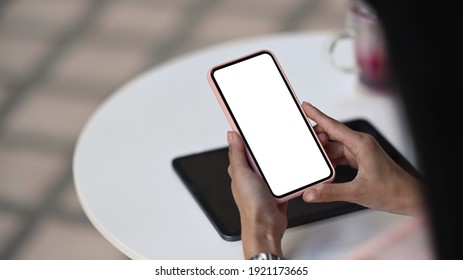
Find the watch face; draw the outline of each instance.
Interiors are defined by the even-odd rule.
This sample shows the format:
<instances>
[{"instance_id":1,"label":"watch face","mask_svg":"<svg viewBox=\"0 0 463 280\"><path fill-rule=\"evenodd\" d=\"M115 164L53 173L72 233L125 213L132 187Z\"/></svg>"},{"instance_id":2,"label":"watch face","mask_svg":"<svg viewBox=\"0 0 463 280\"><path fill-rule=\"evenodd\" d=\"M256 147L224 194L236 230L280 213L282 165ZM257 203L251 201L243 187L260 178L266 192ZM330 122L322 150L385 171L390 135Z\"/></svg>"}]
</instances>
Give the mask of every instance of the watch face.
<instances>
[{"instance_id":1,"label":"watch face","mask_svg":"<svg viewBox=\"0 0 463 280\"><path fill-rule=\"evenodd\" d=\"M282 260L283 258L277 255L270 253L260 253L250 259L253 260Z\"/></svg>"}]
</instances>

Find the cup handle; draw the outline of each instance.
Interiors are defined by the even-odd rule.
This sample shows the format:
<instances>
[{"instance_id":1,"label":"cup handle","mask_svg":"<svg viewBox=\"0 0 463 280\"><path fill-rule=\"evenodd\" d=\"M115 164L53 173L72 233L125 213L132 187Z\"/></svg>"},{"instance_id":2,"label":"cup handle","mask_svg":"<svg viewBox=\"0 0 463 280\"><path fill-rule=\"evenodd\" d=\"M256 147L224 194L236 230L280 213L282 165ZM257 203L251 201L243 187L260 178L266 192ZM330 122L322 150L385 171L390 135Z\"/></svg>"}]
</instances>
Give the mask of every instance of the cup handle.
<instances>
[{"instance_id":1,"label":"cup handle","mask_svg":"<svg viewBox=\"0 0 463 280\"><path fill-rule=\"evenodd\" d=\"M352 40L354 39L354 35L351 31L345 30L344 30L335 35L331 42L330 42L328 50L328 55L330 63L332 66L344 72L349 73L358 73L359 71L357 67L353 65L342 65L337 62L334 56L337 47L339 42L343 40Z\"/></svg>"}]
</instances>

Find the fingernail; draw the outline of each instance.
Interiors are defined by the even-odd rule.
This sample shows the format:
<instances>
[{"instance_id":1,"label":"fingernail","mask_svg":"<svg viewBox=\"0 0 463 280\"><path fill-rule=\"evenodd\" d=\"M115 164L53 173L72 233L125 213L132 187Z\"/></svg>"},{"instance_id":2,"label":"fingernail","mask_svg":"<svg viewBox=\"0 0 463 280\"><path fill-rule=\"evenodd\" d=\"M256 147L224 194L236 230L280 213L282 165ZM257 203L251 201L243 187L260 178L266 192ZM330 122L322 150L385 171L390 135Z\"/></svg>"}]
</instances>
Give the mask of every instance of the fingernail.
<instances>
[{"instance_id":1,"label":"fingernail","mask_svg":"<svg viewBox=\"0 0 463 280\"><path fill-rule=\"evenodd\" d=\"M228 131L227 134L227 140L228 144L232 144L231 143L233 139L233 133L230 131Z\"/></svg>"},{"instance_id":2,"label":"fingernail","mask_svg":"<svg viewBox=\"0 0 463 280\"><path fill-rule=\"evenodd\" d=\"M303 101L302 105L306 105L307 106L311 105L309 102L305 101Z\"/></svg>"}]
</instances>

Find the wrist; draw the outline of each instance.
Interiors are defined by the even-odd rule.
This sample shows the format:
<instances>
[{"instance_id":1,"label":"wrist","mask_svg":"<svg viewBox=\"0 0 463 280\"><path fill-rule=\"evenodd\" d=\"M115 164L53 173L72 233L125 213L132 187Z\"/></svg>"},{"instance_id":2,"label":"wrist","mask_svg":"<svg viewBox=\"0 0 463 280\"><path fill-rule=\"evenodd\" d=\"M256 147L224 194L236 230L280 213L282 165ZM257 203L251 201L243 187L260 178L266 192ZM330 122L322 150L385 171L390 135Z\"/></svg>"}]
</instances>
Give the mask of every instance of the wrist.
<instances>
[{"instance_id":1,"label":"wrist","mask_svg":"<svg viewBox=\"0 0 463 280\"><path fill-rule=\"evenodd\" d=\"M396 200L396 209L390 212L410 216L416 216L420 214L423 209L422 187L420 181L407 173L400 177L396 177L399 179L394 183L396 188L395 202Z\"/></svg>"},{"instance_id":2,"label":"wrist","mask_svg":"<svg viewBox=\"0 0 463 280\"><path fill-rule=\"evenodd\" d=\"M245 259L250 259L263 252L283 257L282 249L281 245L281 241L283 233L276 229L259 226L251 227L242 227L241 240L242 238L243 251Z\"/></svg>"}]
</instances>

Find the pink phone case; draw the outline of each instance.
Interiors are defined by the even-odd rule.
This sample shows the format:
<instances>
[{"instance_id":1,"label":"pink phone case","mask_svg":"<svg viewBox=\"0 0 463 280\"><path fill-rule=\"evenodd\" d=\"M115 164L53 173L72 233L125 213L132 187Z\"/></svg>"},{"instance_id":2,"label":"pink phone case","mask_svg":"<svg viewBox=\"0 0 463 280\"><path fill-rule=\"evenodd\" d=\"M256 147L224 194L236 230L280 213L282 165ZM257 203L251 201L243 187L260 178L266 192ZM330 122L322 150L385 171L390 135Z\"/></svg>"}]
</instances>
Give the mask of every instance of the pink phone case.
<instances>
[{"instance_id":1,"label":"pink phone case","mask_svg":"<svg viewBox=\"0 0 463 280\"><path fill-rule=\"evenodd\" d=\"M292 94L297 102L297 104L300 108L302 110L301 104L300 103L281 66L275 55L272 51L264 49L266 50L260 50L238 58L222 63L213 67L208 71L207 76L207 80L213 91L233 131L240 134L236 124L233 119L217 87L212 77L212 72L216 69L239 60L242 60L260 53L264 52L270 54L273 58L281 72L284 78L289 86L291 94ZM323 181L318 183L329 182L333 180L335 176L335 170L332 164L329 160L323 147L320 143L318 138L311 125L308 126L312 130L315 140L318 142L319 146L327 159L328 159L328 163L332 172L332 176ZM291 199L301 195L307 188L298 191L287 195L282 197L274 197L279 203L284 202ZM246 154L250 165L253 170L262 178L262 175L254 160L250 155L249 151L247 146L246 150Z\"/></svg>"}]
</instances>

